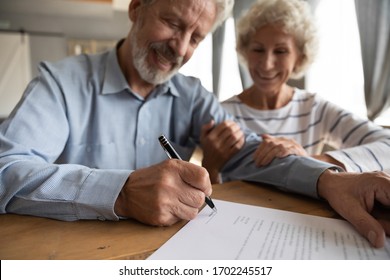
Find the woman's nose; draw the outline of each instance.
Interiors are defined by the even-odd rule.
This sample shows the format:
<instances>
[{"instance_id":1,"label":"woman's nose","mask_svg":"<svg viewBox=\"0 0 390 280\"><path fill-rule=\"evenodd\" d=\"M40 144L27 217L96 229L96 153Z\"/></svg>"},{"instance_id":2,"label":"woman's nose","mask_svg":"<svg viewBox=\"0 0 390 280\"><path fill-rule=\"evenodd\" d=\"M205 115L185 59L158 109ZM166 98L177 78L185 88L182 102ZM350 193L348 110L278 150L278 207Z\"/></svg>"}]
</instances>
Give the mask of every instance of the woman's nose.
<instances>
[{"instance_id":1,"label":"woman's nose","mask_svg":"<svg viewBox=\"0 0 390 280\"><path fill-rule=\"evenodd\" d=\"M269 54L265 54L262 58L260 62L260 65L263 70L268 70L273 68L275 64L275 60L273 55Z\"/></svg>"}]
</instances>

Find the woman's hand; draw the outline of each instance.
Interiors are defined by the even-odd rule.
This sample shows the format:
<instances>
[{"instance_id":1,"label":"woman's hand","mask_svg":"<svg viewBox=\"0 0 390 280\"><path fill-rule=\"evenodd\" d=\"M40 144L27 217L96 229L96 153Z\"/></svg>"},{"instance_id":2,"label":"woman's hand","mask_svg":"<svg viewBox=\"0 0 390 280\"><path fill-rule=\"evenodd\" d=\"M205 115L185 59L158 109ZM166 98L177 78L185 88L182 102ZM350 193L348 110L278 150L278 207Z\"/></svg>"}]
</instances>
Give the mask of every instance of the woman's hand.
<instances>
[{"instance_id":1,"label":"woman's hand","mask_svg":"<svg viewBox=\"0 0 390 280\"><path fill-rule=\"evenodd\" d=\"M260 136L264 139L255 152L254 155L255 162L258 167L267 165L275 158L282 158L292 154L300 156L308 156L307 152L303 148L300 144L299 144L293 139L281 137L274 137L268 134L264 134Z\"/></svg>"}]
</instances>

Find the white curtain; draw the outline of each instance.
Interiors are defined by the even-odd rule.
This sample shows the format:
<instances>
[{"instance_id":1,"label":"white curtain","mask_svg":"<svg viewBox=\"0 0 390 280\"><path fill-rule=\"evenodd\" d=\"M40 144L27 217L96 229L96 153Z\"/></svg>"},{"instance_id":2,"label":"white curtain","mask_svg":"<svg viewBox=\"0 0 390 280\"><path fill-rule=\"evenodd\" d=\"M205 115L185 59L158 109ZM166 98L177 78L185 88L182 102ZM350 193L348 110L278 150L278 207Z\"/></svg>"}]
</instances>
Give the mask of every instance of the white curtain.
<instances>
[{"instance_id":1,"label":"white curtain","mask_svg":"<svg viewBox=\"0 0 390 280\"><path fill-rule=\"evenodd\" d=\"M213 49L212 53L213 59L212 63L213 83L213 92L218 95L220 87L220 82L221 68L222 60L221 62L222 55L225 36L226 25L225 23L217 29L213 34L212 41ZM236 0L234 5L233 12L233 17L235 21L241 16L243 12L249 8L256 0ZM252 81L246 69L245 69L239 65L239 69L243 88L246 88L251 85Z\"/></svg>"},{"instance_id":2,"label":"white curtain","mask_svg":"<svg viewBox=\"0 0 390 280\"><path fill-rule=\"evenodd\" d=\"M369 119L373 120L390 107L390 0L355 0L355 4L361 42L362 58L363 64L365 97L367 109L367 114Z\"/></svg>"}]
</instances>

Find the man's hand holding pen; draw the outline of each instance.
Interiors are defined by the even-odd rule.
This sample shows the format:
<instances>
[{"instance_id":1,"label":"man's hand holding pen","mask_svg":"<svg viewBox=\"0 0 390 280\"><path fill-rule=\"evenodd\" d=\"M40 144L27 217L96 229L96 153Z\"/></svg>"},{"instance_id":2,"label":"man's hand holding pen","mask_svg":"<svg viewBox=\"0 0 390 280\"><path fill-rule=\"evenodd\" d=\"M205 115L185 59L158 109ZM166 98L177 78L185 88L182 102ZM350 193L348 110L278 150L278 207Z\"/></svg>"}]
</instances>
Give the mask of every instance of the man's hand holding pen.
<instances>
[{"instance_id":1,"label":"man's hand holding pen","mask_svg":"<svg viewBox=\"0 0 390 280\"><path fill-rule=\"evenodd\" d=\"M161 146L166 153L169 158L172 159L176 159L183 160L174 148L169 141L165 136L166 135L161 135L158 139L160 143ZM209 196L206 196L205 199L206 204L212 209L216 212L217 210L212 200Z\"/></svg>"},{"instance_id":2,"label":"man's hand holding pen","mask_svg":"<svg viewBox=\"0 0 390 280\"><path fill-rule=\"evenodd\" d=\"M204 205L205 197L211 195L212 189L208 172L204 168L182 160L171 159L150 167L136 170L129 177L118 197L115 204L115 213L119 216L133 218L144 223L159 226L169 226L181 220L190 220L195 218L200 208Z\"/></svg>"}]
</instances>

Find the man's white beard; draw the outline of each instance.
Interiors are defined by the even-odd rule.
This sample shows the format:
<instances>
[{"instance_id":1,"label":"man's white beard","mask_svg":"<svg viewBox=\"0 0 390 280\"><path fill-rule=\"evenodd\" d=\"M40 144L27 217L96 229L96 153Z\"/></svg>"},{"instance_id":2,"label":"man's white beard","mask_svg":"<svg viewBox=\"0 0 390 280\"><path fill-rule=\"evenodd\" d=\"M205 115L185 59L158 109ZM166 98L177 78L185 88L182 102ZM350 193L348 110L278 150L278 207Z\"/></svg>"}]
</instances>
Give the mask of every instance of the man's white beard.
<instances>
[{"instance_id":1,"label":"man's white beard","mask_svg":"<svg viewBox=\"0 0 390 280\"><path fill-rule=\"evenodd\" d=\"M137 46L136 40L132 40L132 53L134 65L139 74L142 79L151 84L156 85L161 84L167 81L173 77L179 70L182 65L183 57L179 57L174 54L172 50L168 47L166 43L156 43L152 44L149 48L141 48ZM174 66L169 72L164 72L156 68L149 66L147 62L147 58L148 52L153 50L153 48L157 50L172 62L175 61ZM135 39L138 36L134 36Z\"/></svg>"}]
</instances>

